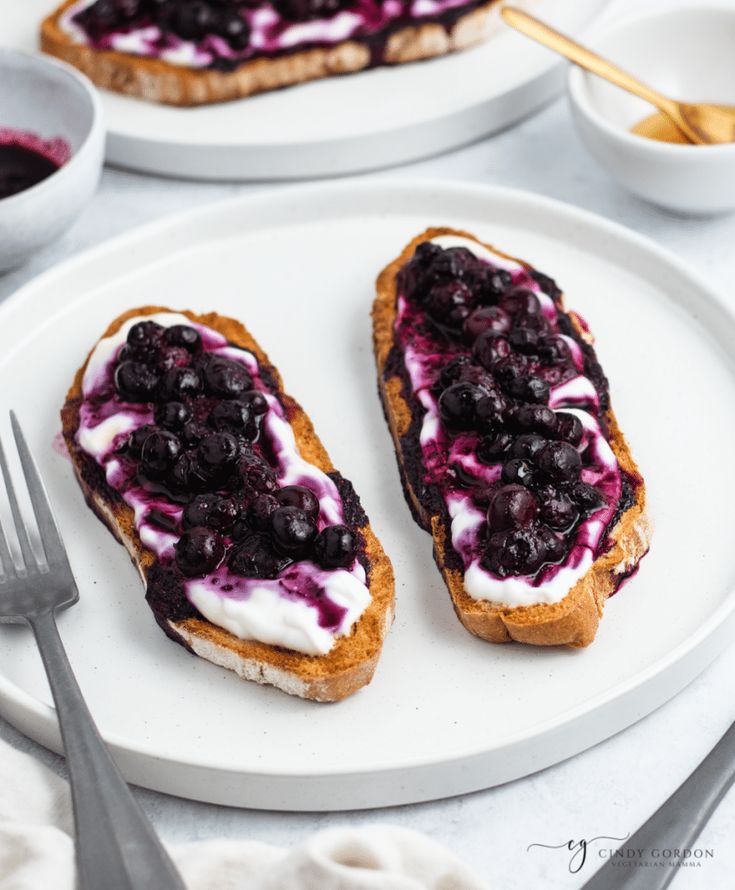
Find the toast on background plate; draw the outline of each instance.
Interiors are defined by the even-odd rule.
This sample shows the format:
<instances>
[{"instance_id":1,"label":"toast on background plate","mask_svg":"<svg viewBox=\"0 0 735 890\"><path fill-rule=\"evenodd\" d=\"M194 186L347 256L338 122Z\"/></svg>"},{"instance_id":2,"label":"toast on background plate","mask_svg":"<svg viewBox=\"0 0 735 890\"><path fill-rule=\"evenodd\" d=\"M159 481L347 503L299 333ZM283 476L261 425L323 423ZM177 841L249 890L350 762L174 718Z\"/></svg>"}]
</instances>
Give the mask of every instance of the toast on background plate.
<instances>
[{"instance_id":1,"label":"toast on background plate","mask_svg":"<svg viewBox=\"0 0 735 890\"><path fill-rule=\"evenodd\" d=\"M470 632L492 642L516 641L538 645L586 646L594 639L606 599L635 569L650 545L644 483L611 408L607 379L595 355L590 332L580 316L565 309L562 293L548 276L466 233L447 228L432 228L415 238L379 276L373 312L374 342L381 398L396 450L405 495L416 521L432 535L435 559L448 588L459 619Z\"/></svg>"},{"instance_id":2,"label":"toast on background plate","mask_svg":"<svg viewBox=\"0 0 735 890\"><path fill-rule=\"evenodd\" d=\"M133 0L121 4L108 0L67 0L41 23L40 40L42 50L79 68L99 87L152 101L180 106L202 105L236 99L329 76L347 74L382 65L395 65L439 56L470 47L486 39L493 29L490 13L500 0L373 0L249 0L245 2Z\"/></svg>"},{"instance_id":3,"label":"toast on background plate","mask_svg":"<svg viewBox=\"0 0 735 890\"><path fill-rule=\"evenodd\" d=\"M349 695L371 681L393 615L394 585L392 568L350 482L336 471L302 407L283 391L280 375L242 323L213 313L202 315L149 306L122 313L109 326L75 376L61 414L65 440L79 482L90 507L128 551L146 586L146 598L163 632L195 654L259 683L273 685L290 694L319 701L336 701Z\"/></svg>"}]
</instances>

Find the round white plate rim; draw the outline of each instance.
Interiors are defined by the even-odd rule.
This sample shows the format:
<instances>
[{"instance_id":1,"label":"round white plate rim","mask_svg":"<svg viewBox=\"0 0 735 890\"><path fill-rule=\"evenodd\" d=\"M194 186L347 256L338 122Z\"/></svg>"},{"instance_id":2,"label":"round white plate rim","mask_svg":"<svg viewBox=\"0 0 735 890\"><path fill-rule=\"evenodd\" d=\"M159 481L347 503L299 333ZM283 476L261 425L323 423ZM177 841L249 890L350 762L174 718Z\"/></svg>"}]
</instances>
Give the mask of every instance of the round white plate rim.
<instances>
[{"instance_id":1,"label":"round white plate rim","mask_svg":"<svg viewBox=\"0 0 735 890\"><path fill-rule=\"evenodd\" d=\"M653 705L646 705L644 713L649 712L675 694L712 660L717 656L727 641L726 626L735 611L735 591L731 590L720 605L686 640L630 679L518 734L497 739L490 748L486 745L452 754L443 759L432 758L380 767L378 773L386 775L399 770L430 768L467 761L543 737L619 702L637 691L641 692L678 664L686 666L685 676L663 693L659 692ZM731 316L731 312L714 289L697 278L687 264L661 246L615 222L552 199L502 187L478 186L452 181L425 181L385 178L377 181L350 180L324 185L302 185L279 191L279 197L306 206L312 197L343 194L356 196L351 203L357 205L360 195L369 195L372 201L381 189L386 195L395 190L445 196L449 198L460 196L510 202L532 208L540 208L595 227L614 238L643 249L687 280L716 307ZM153 222L110 240L54 267L27 284L0 305L0 325L5 316L22 309L35 292L46 289L56 279L74 275L77 270L135 243L151 242L155 237L202 220L236 211L255 216L259 205L273 201L273 195L265 194L230 199ZM56 734L55 711L0 675L0 702L15 713L17 707L31 718L41 719L45 736ZM138 744L114 733L105 733L105 738L115 749L163 763L225 773L228 769L220 763L184 763L179 759L169 759L144 744ZM318 779L322 773L297 773L272 769L262 775L295 779ZM613 728L596 734L592 744L623 728L644 715L639 712ZM333 768L328 777L374 775L373 771L358 772ZM691 669L703 646L716 637L717 641ZM84 297L94 292L102 282L84 288ZM174 791L170 786L163 790L186 795L185 791ZM243 778L249 773L237 770Z\"/></svg>"},{"instance_id":2,"label":"round white plate rim","mask_svg":"<svg viewBox=\"0 0 735 890\"><path fill-rule=\"evenodd\" d=\"M536 111L561 92L563 85L563 61L514 33L496 33L491 39L519 40L526 61L532 61L529 74L522 69L510 84L496 88L489 86L487 93L464 102L459 91L451 106L440 110L427 105L425 112L414 114L410 121L386 128L377 125L370 128L331 134L325 139L303 135L295 142L282 136L270 141L237 138L231 141L224 136L207 139L149 131L115 120L123 115L105 102L108 124L107 161L120 167L159 175L217 181L242 180L254 181L339 176L401 164L438 154L468 144L514 124ZM609 0L586 0L585 8L567 7L563 15L573 15L573 26L566 23L564 29L579 35L597 22Z\"/></svg>"}]
</instances>

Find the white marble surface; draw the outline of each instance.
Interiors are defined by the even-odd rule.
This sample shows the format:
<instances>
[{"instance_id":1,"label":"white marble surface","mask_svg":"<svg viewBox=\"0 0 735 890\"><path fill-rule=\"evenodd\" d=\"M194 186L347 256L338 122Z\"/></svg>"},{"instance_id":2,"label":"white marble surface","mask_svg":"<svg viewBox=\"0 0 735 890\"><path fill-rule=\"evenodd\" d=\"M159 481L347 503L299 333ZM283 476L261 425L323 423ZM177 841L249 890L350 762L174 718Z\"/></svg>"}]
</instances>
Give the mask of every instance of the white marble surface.
<instances>
[{"instance_id":1,"label":"white marble surface","mask_svg":"<svg viewBox=\"0 0 735 890\"><path fill-rule=\"evenodd\" d=\"M567 852L525 849L532 842L552 843L607 834L621 836L636 829L686 777L735 718L735 707L731 693L735 662L734 646L677 698L626 731L567 762L502 787L445 801L364 813L333 814L289 814L236 810L185 801L148 791L135 792L162 834L173 841L217 837L248 837L284 846L320 827L342 823L393 822L420 830L446 842L484 877L490 887L512 890L531 887L577 888L592 874L594 856L578 875L567 871ZM688 261L735 302L731 289L735 216L705 220L682 219L667 215L630 197L596 167L577 140L563 99L512 131L448 155L385 174L416 177L443 177L518 187L563 200L607 216L650 236ZM69 234L23 269L0 278L0 300L29 279L64 258L148 220L231 195L282 186L212 185L159 180L107 169L98 195ZM701 836L697 846L714 849L714 857L699 867L680 871L672 885L677 890L707 890L732 886L732 859L735 854L735 793L730 792ZM23 749L33 751L63 774L63 761L22 737L0 718L0 735ZM664 5L661 1L626 0L614 4L613 14Z\"/></svg>"}]
</instances>

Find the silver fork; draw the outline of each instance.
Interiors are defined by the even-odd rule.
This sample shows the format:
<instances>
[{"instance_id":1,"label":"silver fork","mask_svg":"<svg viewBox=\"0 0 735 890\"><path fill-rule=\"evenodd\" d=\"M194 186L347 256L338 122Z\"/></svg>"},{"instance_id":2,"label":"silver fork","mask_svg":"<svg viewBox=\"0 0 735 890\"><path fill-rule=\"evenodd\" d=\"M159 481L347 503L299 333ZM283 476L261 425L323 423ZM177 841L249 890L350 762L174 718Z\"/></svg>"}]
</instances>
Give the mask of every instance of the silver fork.
<instances>
[{"instance_id":1,"label":"silver fork","mask_svg":"<svg viewBox=\"0 0 735 890\"><path fill-rule=\"evenodd\" d=\"M22 557L22 565L15 566L4 531L0 525L0 621L28 622L35 635L56 707L69 772L76 832L76 852L79 887L89 890L184 890L184 884L146 817L132 795L101 738L78 687L56 626L55 611L78 602L78 591L44 486L15 415L11 412L11 423L45 558L37 559L31 547L29 535L21 513L6 458L0 442L0 464Z\"/></svg>"}]
</instances>

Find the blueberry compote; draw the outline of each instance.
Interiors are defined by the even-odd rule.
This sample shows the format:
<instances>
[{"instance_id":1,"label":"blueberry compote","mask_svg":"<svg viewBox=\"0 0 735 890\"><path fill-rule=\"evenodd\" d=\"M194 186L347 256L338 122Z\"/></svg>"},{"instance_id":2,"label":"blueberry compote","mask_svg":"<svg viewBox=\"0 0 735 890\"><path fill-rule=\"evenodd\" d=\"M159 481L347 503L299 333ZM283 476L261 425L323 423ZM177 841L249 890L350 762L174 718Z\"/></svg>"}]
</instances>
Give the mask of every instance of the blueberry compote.
<instances>
[{"instance_id":1,"label":"blueberry compote","mask_svg":"<svg viewBox=\"0 0 735 890\"><path fill-rule=\"evenodd\" d=\"M189 601L208 618L245 638L254 638L317 654L327 648L334 634L347 632L367 603L364 544L360 533L349 523L339 484L300 456L287 415L268 370L261 368L251 353L235 348L209 328L182 323L162 325L154 318L139 319L129 327L124 341L102 341L91 358L83 383L85 399L80 414L79 445L104 468L106 481L133 509L140 539L168 569L167 585L173 574ZM301 609L284 618L284 599ZM299 622L306 628L300 636L292 631Z\"/></svg>"},{"instance_id":2,"label":"blueberry compote","mask_svg":"<svg viewBox=\"0 0 735 890\"><path fill-rule=\"evenodd\" d=\"M70 152L67 144L59 139L46 141L32 133L4 128L0 128L0 199L12 196L32 187L52 175L68 158Z\"/></svg>"},{"instance_id":3,"label":"blueberry compote","mask_svg":"<svg viewBox=\"0 0 735 890\"><path fill-rule=\"evenodd\" d=\"M449 28L464 11L481 4L482 0L432 0L428 5L422 0L97 0L91 3L79 0L62 22L73 32L82 34L95 47L163 59L171 63L229 71L255 56L269 57L310 47L327 46L349 39L362 40L368 44L370 65L382 63L386 43L392 31L410 24L417 19L439 21Z\"/></svg>"},{"instance_id":4,"label":"blueberry compote","mask_svg":"<svg viewBox=\"0 0 735 890\"><path fill-rule=\"evenodd\" d=\"M605 545L605 534L622 498L622 474L608 440L605 412L609 404L607 382L590 346L579 336L560 304L560 294L549 278L496 255L469 240L446 236L419 244L411 260L399 271L396 337L402 358L387 367L387 375L399 373L410 392L420 430L409 431L407 471L415 488L429 498L437 489L451 528L450 564L459 557L468 594L517 606L561 600ZM410 460L418 437L422 462Z\"/></svg>"}]
</instances>

